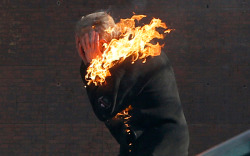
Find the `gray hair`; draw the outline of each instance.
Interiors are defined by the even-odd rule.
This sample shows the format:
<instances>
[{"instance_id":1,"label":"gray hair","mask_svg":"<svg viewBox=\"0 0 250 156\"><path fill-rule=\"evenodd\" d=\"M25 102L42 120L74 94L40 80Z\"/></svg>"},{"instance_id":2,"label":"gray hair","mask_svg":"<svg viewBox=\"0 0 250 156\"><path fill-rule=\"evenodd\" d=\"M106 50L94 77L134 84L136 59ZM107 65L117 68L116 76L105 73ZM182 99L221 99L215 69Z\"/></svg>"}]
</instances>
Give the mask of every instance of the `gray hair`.
<instances>
[{"instance_id":1,"label":"gray hair","mask_svg":"<svg viewBox=\"0 0 250 156\"><path fill-rule=\"evenodd\" d=\"M113 38L115 38L118 36L114 33L110 34L106 31L104 31L114 27L115 27L115 23L113 18L105 12L95 12L82 17L76 24L75 30L75 34L78 36L81 36L86 33L89 33L94 30L98 32L102 38L104 38L108 41L109 41Z\"/></svg>"}]
</instances>

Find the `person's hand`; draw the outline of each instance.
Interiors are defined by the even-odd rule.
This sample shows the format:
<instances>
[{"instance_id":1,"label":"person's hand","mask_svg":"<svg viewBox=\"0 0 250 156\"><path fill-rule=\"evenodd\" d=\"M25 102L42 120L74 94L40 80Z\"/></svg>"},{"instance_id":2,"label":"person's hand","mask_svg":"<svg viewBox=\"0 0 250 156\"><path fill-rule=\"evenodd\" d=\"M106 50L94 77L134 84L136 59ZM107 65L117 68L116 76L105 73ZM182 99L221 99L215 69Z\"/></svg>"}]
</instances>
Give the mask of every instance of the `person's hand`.
<instances>
[{"instance_id":1,"label":"person's hand","mask_svg":"<svg viewBox=\"0 0 250 156\"><path fill-rule=\"evenodd\" d=\"M102 54L99 47L99 33L94 31L91 32L91 36L90 38L88 33L87 32L81 40L81 43L83 47L85 54L86 59L89 64L93 58L94 59L98 57L96 56L101 56Z\"/></svg>"},{"instance_id":2,"label":"person's hand","mask_svg":"<svg viewBox=\"0 0 250 156\"><path fill-rule=\"evenodd\" d=\"M87 60L83 51L82 45L81 44L80 39L76 34L75 36L76 48L80 57L81 57L85 65L87 65Z\"/></svg>"},{"instance_id":3,"label":"person's hand","mask_svg":"<svg viewBox=\"0 0 250 156\"><path fill-rule=\"evenodd\" d=\"M83 47L85 54L86 59L89 64L93 58L94 59L98 57L96 56L101 56L102 54L99 48L99 33L94 31L91 32L91 36L90 38L88 33L87 32L81 40L81 43Z\"/></svg>"},{"instance_id":4,"label":"person's hand","mask_svg":"<svg viewBox=\"0 0 250 156\"><path fill-rule=\"evenodd\" d=\"M91 38L88 33L84 34L84 36L80 38L76 36L76 47L78 50L79 55L82 59L85 64L85 65L91 62L93 58L94 59L98 57L96 56L101 56L102 54L99 47L99 33L94 31L91 32Z\"/></svg>"}]
</instances>

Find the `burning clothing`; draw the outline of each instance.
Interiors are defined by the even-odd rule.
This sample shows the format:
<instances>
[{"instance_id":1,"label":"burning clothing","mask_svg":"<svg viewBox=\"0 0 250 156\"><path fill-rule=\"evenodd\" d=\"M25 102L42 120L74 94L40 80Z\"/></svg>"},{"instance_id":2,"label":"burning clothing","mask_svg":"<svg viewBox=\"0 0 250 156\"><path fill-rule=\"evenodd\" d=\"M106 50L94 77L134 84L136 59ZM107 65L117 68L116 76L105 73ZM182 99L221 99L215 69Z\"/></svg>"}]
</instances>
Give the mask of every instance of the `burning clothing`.
<instances>
[{"instance_id":1,"label":"burning clothing","mask_svg":"<svg viewBox=\"0 0 250 156\"><path fill-rule=\"evenodd\" d=\"M103 121L114 137L120 145L120 156L182 156L187 155L188 151L189 137L186 121L183 113L175 79L173 71L169 61L165 53L163 51L160 56L148 57L146 62L142 64L142 60L138 60L133 64L131 64L131 57L129 57L123 62L115 66L110 69L111 76L106 78L105 84L96 87L93 83L86 86L87 93L91 104L95 113L99 120ZM85 77L87 68L82 61L80 72L84 83L87 84Z\"/></svg>"}]
</instances>

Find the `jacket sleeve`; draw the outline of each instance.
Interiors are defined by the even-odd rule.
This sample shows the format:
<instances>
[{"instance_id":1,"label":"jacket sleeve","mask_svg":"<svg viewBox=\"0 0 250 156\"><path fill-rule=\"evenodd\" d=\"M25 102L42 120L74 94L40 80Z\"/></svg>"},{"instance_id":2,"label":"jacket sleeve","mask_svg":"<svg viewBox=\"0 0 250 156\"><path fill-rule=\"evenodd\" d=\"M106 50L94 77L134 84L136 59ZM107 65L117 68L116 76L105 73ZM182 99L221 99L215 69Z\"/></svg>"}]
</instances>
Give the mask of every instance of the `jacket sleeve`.
<instances>
[{"instance_id":1,"label":"jacket sleeve","mask_svg":"<svg viewBox=\"0 0 250 156\"><path fill-rule=\"evenodd\" d=\"M125 98L118 95L119 85L120 87L120 81L126 71L119 67L117 67L111 71L112 76L106 78L106 83L101 85L96 86L92 83L89 85L87 85L87 81L85 80L86 70L88 66L89 65L86 66L82 61L81 63L80 72L84 85L85 83L87 93L94 112L96 116L97 116L99 120L104 121L113 117L119 112L122 107L120 107L126 105Z\"/></svg>"},{"instance_id":2,"label":"jacket sleeve","mask_svg":"<svg viewBox=\"0 0 250 156\"><path fill-rule=\"evenodd\" d=\"M83 82L85 86L87 85L87 81L85 79L86 71L89 65L90 64L85 65L83 61L81 61L80 72L81 77Z\"/></svg>"}]
</instances>

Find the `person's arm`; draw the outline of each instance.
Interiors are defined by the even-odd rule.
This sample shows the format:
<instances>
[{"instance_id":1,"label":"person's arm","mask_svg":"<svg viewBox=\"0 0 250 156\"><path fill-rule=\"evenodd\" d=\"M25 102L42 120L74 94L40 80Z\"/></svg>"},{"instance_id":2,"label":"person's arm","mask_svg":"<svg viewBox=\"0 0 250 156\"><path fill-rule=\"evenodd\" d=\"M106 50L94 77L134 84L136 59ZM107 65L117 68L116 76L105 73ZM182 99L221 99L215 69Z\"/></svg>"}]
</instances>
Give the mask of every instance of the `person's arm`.
<instances>
[{"instance_id":1,"label":"person's arm","mask_svg":"<svg viewBox=\"0 0 250 156\"><path fill-rule=\"evenodd\" d=\"M80 74L83 82L86 87L87 84L87 80L86 82L85 76L87 72L86 71L88 67L90 64L85 65L83 61L81 61L80 70Z\"/></svg>"},{"instance_id":2,"label":"person's arm","mask_svg":"<svg viewBox=\"0 0 250 156\"><path fill-rule=\"evenodd\" d=\"M81 63L80 72L81 76L84 84L85 84L87 93L91 104L94 111L99 120L104 121L113 117L122 109L122 106L126 105L126 99L124 99L124 95L122 90L119 90L120 82L125 72L121 67L115 69L111 71L112 75L111 77L107 77L106 80L105 84L100 85L96 86L92 83L88 85L87 86L87 82L85 79L86 71L87 67L83 62ZM122 94L122 98L120 94Z\"/></svg>"},{"instance_id":3,"label":"person's arm","mask_svg":"<svg viewBox=\"0 0 250 156\"><path fill-rule=\"evenodd\" d=\"M80 38L76 36L76 45L79 54L83 61L82 60L80 71L82 79L86 86L87 93L92 106L95 113L98 118L103 121L113 117L119 112L126 106L126 96L130 87L127 87L127 85L132 86L131 84L126 84L126 86L122 85L120 88L121 81L122 78L125 73L125 71L121 63L109 69L112 76L107 77L104 84L96 86L92 83L88 85L85 79L86 71L88 66L92 59L96 58L98 56L102 55L99 48L99 34L94 31L90 34L92 35L91 39L87 33Z\"/></svg>"}]
</instances>

